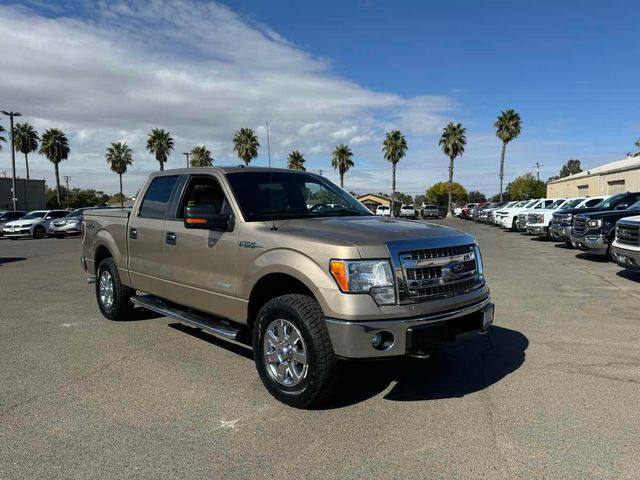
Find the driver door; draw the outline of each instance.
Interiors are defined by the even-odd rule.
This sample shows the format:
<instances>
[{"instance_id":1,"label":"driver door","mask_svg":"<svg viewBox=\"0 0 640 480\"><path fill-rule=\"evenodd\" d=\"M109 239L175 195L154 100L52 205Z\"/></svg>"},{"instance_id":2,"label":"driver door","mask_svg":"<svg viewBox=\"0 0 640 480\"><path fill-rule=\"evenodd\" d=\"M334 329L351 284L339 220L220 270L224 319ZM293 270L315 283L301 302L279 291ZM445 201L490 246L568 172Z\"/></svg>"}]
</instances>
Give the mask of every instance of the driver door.
<instances>
[{"instance_id":1,"label":"driver door","mask_svg":"<svg viewBox=\"0 0 640 480\"><path fill-rule=\"evenodd\" d=\"M233 317L238 304L236 297L236 279L237 233L233 229L233 214L231 218L229 231L222 231L195 229L189 229L184 226L185 207L190 206L214 206L219 214L232 214L231 208L221 184L214 175L190 175L186 182L175 212L165 223L165 266L166 298L179 304L224 317Z\"/></svg>"}]
</instances>

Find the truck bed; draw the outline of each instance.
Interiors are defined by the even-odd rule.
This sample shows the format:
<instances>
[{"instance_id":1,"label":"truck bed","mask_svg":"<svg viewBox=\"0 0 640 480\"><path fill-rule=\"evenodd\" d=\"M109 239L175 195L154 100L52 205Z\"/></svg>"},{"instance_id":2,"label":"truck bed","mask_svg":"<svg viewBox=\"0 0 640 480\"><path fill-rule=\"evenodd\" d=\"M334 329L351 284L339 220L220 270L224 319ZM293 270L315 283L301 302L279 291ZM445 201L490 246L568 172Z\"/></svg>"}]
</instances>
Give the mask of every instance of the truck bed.
<instances>
[{"instance_id":1,"label":"truck bed","mask_svg":"<svg viewBox=\"0 0 640 480\"><path fill-rule=\"evenodd\" d=\"M127 250L128 246L127 225L132 209L128 209L107 209L87 210L84 214L85 232L82 244L83 256L86 260L89 272L94 273L96 266L94 260L94 254L100 245L107 247L112 254L117 266L122 270L126 270L127 266Z\"/></svg>"}]
</instances>

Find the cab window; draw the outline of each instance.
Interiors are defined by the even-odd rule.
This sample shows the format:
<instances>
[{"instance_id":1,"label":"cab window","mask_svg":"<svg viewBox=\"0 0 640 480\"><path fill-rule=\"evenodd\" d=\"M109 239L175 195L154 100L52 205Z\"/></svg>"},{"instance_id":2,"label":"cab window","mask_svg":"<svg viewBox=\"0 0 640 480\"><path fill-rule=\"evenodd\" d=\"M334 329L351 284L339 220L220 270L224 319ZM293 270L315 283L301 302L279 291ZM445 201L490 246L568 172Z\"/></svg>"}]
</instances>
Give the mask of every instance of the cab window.
<instances>
[{"instance_id":1,"label":"cab window","mask_svg":"<svg viewBox=\"0 0 640 480\"><path fill-rule=\"evenodd\" d=\"M177 214L177 218L184 219L186 207L193 206L212 206L217 214L231 214L230 208L223 191L218 181L213 176L195 176L190 178L179 206Z\"/></svg>"},{"instance_id":2,"label":"cab window","mask_svg":"<svg viewBox=\"0 0 640 480\"><path fill-rule=\"evenodd\" d=\"M174 187L179 176L161 176L153 179L148 188L142 201L138 214L139 217L154 219L164 219L166 216L169 200Z\"/></svg>"}]
</instances>

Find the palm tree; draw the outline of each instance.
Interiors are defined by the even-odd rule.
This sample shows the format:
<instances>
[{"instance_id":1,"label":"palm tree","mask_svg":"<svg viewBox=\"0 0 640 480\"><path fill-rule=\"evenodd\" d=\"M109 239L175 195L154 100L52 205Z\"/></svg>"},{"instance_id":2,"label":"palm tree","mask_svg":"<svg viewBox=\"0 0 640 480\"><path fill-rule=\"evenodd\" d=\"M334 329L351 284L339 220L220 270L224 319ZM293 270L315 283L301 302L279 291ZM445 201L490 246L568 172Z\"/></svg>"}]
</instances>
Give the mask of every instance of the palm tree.
<instances>
[{"instance_id":1,"label":"palm tree","mask_svg":"<svg viewBox=\"0 0 640 480\"><path fill-rule=\"evenodd\" d=\"M257 157L260 144L258 138L252 129L248 128L242 128L233 136L234 150L247 167L251 161Z\"/></svg>"},{"instance_id":2,"label":"palm tree","mask_svg":"<svg viewBox=\"0 0 640 480\"><path fill-rule=\"evenodd\" d=\"M454 159L464 153L464 149L467 141L466 136L466 129L459 123L455 124L451 121L443 130L439 143L442 149L443 153L449 157L449 171L448 194L448 202L447 215L451 214L453 176L454 166Z\"/></svg>"},{"instance_id":3,"label":"palm tree","mask_svg":"<svg viewBox=\"0 0 640 480\"><path fill-rule=\"evenodd\" d=\"M128 166L132 165L133 161L132 154L133 154L132 149L128 146L126 142L114 142L106 149L105 158L110 167L111 171L119 175L120 196L121 204L121 208L124 208L124 200L122 184L122 175L127 172Z\"/></svg>"},{"instance_id":4,"label":"palm tree","mask_svg":"<svg viewBox=\"0 0 640 480\"><path fill-rule=\"evenodd\" d=\"M155 155L156 160L160 163L160 171L164 171L164 163L168 161L168 157L174 148L174 141L169 132L163 129L155 128L148 134L148 138L146 147L149 152Z\"/></svg>"},{"instance_id":5,"label":"palm tree","mask_svg":"<svg viewBox=\"0 0 640 480\"><path fill-rule=\"evenodd\" d=\"M332 156L331 164L333 168L339 170L340 180L340 185L342 189L344 187L343 183L345 174L350 168L354 166L354 163L352 159L353 154L350 148L347 145L341 144L334 149Z\"/></svg>"},{"instance_id":6,"label":"palm tree","mask_svg":"<svg viewBox=\"0 0 640 480\"><path fill-rule=\"evenodd\" d=\"M35 129L29 123L17 123L14 127L14 142L15 150L23 153L25 157L26 171L27 180L30 178L29 173L28 154L34 152L38 149L39 136Z\"/></svg>"},{"instance_id":7,"label":"palm tree","mask_svg":"<svg viewBox=\"0 0 640 480\"><path fill-rule=\"evenodd\" d=\"M214 161L210 151L204 146L197 146L192 149L191 154L191 167L210 167Z\"/></svg>"},{"instance_id":8,"label":"palm tree","mask_svg":"<svg viewBox=\"0 0 640 480\"><path fill-rule=\"evenodd\" d=\"M5 129L1 124L0 126L0 142L6 142L6 138L1 134L6 131ZM2 146L0 143L0 151L2 150Z\"/></svg>"},{"instance_id":9,"label":"palm tree","mask_svg":"<svg viewBox=\"0 0 640 480\"><path fill-rule=\"evenodd\" d=\"M67 159L70 151L68 139L62 130L55 128L50 128L44 132L41 138L39 153L47 157L50 162L54 164L56 183L56 192L57 204L61 206L60 199L60 189L59 166L60 162Z\"/></svg>"},{"instance_id":10,"label":"palm tree","mask_svg":"<svg viewBox=\"0 0 640 480\"><path fill-rule=\"evenodd\" d=\"M504 163L507 144L518 136L521 132L521 119L519 114L512 109L507 109L509 110L502 111L500 116L498 116L494 126L496 129L496 136L503 142L502 146L500 166L500 172L499 176L500 180L500 202L503 198L503 187Z\"/></svg>"},{"instance_id":11,"label":"palm tree","mask_svg":"<svg viewBox=\"0 0 640 480\"><path fill-rule=\"evenodd\" d=\"M384 158L392 163L392 197L390 215L394 217L394 213L393 203L395 199L396 185L396 165L406 154L408 147L406 139L402 133L398 130L394 130L387 133L384 141L382 150L384 153Z\"/></svg>"},{"instance_id":12,"label":"palm tree","mask_svg":"<svg viewBox=\"0 0 640 480\"><path fill-rule=\"evenodd\" d=\"M304 166L305 160L303 155L299 150L294 150L289 154L288 161L288 165L287 165L289 169L304 171L307 169Z\"/></svg>"}]
</instances>

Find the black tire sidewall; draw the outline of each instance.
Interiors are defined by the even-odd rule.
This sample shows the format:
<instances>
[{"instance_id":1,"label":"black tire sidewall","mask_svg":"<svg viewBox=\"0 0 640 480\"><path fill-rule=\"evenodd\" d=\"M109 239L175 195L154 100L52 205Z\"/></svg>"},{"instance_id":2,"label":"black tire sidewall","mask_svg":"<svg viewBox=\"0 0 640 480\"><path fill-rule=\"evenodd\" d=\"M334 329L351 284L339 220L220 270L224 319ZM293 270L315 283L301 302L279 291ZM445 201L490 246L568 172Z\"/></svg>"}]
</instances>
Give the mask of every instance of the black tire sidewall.
<instances>
[{"instance_id":1,"label":"black tire sidewall","mask_svg":"<svg viewBox=\"0 0 640 480\"><path fill-rule=\"evenodd\" d=\"M283 297L278 297L265 305L261 310L256 321L253 332L253 347L256 366L262 382L270 393L279 400L288 405L296 407L304 407L312 403L323 381L318 370L320 352L318 351L313 334L308 324L297 309L284 301ZM264 357L264 348L263 343L266 330L270 323L279 318L283 318L295 325L302 337L305 345L308 369L305 377L299 384L289 387L281 384L270 376Z\"/></svg>"},{"instance_id":2,"label":"black tire sidewall","mask_svg":"<svg viewBox=\"0 0 640 480\"><path fill-rule=\"evenodd\" d=\"M46 234L45 228L41 226L37 226L34 228L33 237L35 239L41 239L45 238ZM41 234L39 237L38 233L41 232Z\"/></svg>"},{"instance_id":3,"label":"black tire sidewall","mask_svg":"<svg viewBox=\"0 0 640 480\"><path fill-rule=\"evenodd\" d=\"M121 283L118 270L112 258L106 258L99 264L96 276L95 288L96 294L96 300L103 316L110 320L123 320L127 319L132 309L130 302L130 290ZM100 275L106 270L110 273L113 285L114 298L113 305L108 309L103 305L100 299Z\"/></svg>"}]
</instances>

